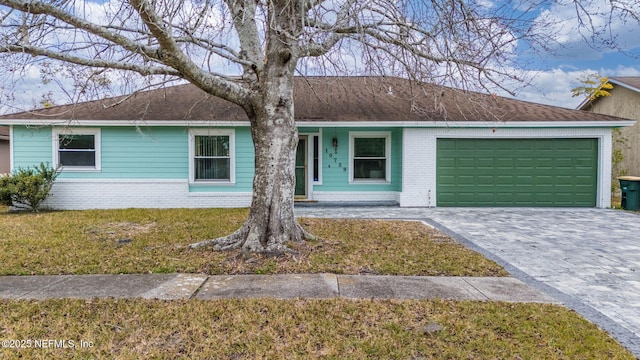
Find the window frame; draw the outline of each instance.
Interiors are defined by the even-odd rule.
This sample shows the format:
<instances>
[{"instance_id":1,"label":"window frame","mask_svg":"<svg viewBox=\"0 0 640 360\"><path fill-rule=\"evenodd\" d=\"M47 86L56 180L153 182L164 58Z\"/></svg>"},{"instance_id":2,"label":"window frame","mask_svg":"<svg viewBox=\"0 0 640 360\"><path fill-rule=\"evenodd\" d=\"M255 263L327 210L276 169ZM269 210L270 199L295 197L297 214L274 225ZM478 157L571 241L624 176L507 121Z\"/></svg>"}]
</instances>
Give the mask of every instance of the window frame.
<instances>
[{"instance_id":1,"label":"window frame","mask_svg":"<svg viewBox=\"0 0 640 360\"><path fill-rule=\"evenodd\" d=\"M369 132L349 132L349 184L387 184L391 183L391 159L392 161L391 152L391 131L371 131ZM355 178L354 164L355 160L355 140L361 138L385 138L385 179L369 179Z\"/></svg>"},{"instance_id":2,"label":"window frame","mask_svg":"<svg viewBox=\"0 0 640 360\"><path fill-rule=\"evenodd\" d=\"M235 184L236 180L235 175L236 151L235 146L235 129L189 129L189 183L193 185L228 185ZM212 179L200 180L195 180L195 140L196 136L229 136L229 179L217 180Z\"/></svg>"},{"instance_id":3,"label":"window frame","mask_svg":"<svg viewBox=\"0 0 640 360\"><path fill-rule=\"evenodd\" d=\"M53 159L53 163L56 166L60 166L60 171L101 171L101 129L97 128L53 128L52 133ZM90 135L94 136L94 146L95 166L70 166L72 165L62 166L60 163L60 152L59 141L60 135Z\"/></svg>"}]
</instances>

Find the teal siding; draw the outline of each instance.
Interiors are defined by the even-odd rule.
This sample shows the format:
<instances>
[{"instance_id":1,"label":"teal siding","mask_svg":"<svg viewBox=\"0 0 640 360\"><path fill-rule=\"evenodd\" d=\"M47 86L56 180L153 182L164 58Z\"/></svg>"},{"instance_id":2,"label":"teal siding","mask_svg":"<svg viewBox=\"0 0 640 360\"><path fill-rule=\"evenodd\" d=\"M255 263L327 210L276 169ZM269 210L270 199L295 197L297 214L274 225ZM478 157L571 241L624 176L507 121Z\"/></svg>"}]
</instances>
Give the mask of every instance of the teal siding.
<instances>
[{"instance_id":1,"label":"teal siding","mask_svg":"<svg viewBox=\"0 0 640 360\"><path fill-rule=\"evenodd\" d=\"M314 191L401 191L402 175L402 129L392 128L318 128L307 127L298 129L300 132L315 133L322 131L322 185L314 185ZM189 179L189 127L103 127L101 131L101 171L65 171L60 175L60 179ZM349 184L349 133L354 131L391 131L391 183L377 184ZM190 192L251 192L254 172L254 150L249 127L237 127L235 131L236 160L235 167L235 184L215 185L190 184ZM25 167L53 161L52 146L52 127L32 128L14 125L14 163L16 167ZM334 134L338 140L337 154L332 144Z\"/></svg>"},{"instance_id":2,"label":"teal siding","mask_svg":"<svg viewBox=\"0 0 640 360\"><path fill-rule=\"evenodd\" d=\"M14 150L13 154L14 168L29 167L42 163L47 163L51 164L53 160L52 149L52 131L50 127L36 128L28 128L24 126L14 126L12 144Z\"/></svg>"},{"instance_id":3,"label":"teal siding","mask_svg":"<svg viewBox=\"0 0 640 360\"><path fill-rule=\"evenodd\" d=\"M314 185L314 191L401 191L402 178L402 129L394 128L325 128L323 131L321 153L322 151L322 185ZM374 132L391 131L391 182L378 184L361 184L349 183L349 132L366 132L368 131ZM337 153L333 146L332 141L335 136L338 141L338 146Z\"/></svg>"},{"instance_id":4,"label":"teal siding","mask_svg":"<svg viewBox=\"0 0 640 360\"><path fill-rule=\"evenodd\" d=\"M186 128L176 127L134 128L128 127L102 128L101 135L102 171L98 173L69 172L68 177L97 178L139 179L186 179L188 175L188 132Z\"/></svg>"}]
</instances>

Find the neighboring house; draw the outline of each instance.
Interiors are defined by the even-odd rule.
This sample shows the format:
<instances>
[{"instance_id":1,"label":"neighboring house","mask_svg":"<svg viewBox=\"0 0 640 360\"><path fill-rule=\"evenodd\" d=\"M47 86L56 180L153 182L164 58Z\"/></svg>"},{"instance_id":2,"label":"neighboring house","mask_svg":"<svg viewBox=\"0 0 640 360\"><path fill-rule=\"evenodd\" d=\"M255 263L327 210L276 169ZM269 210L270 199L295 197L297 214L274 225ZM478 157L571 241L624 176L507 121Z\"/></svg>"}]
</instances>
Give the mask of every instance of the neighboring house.
<instances>
[{"instance_id":1,"label":"neighboring house","mask_svg":"<svg viewBox=\"0 0 640 360\"><path fill-rule=\"evenodd\" d=\"M609 92L611 96L601 97L594 100L583 102L579 107L579 109L601 114L604 114L637 120L640 120L640 77L612 77L608 80L614 87ZM637 122L635 126L620 129L620 131L614 134L613 141L614 149L619 149L621 156L616 162L613 176L628 175L640 176L640 126Z\"/></svg>"},{"instance_id":2,"label":"neighboring house","mask_svg":"<svg viewBox=\"0 0 640 360\"><path fill-rule=\"evenodd\" d=\"M610 207L611 128L633 125L633 121L587 112L548 106L432 85L416 84L400 78L358 77L309 77L296 79L295 110L300 139L297 160L296 197L301 200L324 202L387 202L407 206L559 206ZM192 85L181 85L164 89L144 92L131 96L49 108L0 117L0 124L11 125L13 166L28 166L42 162L64 165L47 205L61 209L152 207L246 207L251 200L254 155L249 122L241 107L206 94Z\"/></svg>"},{"instance_id":3,"label":"neighboring house","mask_svg":"<svg viewBox=\"0 0 640 360\"><path fill-rule=\"evenodd\" d=\"M4 174L8 174L10 171L10 138L9 133L10 135L9 127L0 126L0 175Z\"/></svg>"}]
</instances>

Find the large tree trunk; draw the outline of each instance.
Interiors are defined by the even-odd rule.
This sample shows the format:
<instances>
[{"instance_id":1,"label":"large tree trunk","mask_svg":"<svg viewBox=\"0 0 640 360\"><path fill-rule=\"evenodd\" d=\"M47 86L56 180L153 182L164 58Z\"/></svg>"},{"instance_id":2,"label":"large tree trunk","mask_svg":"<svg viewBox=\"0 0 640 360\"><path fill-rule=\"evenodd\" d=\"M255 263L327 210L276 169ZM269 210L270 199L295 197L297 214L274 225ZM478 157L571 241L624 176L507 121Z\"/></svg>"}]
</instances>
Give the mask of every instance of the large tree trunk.
<instances>
[{"instance_id":1,"label":"large tree trunk","mask_svg":"<svg viewBox=\"0 0 640 360\"><path fill-rule=\"evenodd\" d=\"M210 245L217 249L223 250L241 247L244 251L278 253L287 251L286 242L303 240L310 236L299 225L294 216L295 160L295 156L298 139L298 132L294 121L293 106L293 76L275 78L272 83L264 83L257 101L262 103L255 107L256 111L252 119L252 134L255 151L255 170L252 201L249 217L239 230L228 236L191 245L192 248Z\"/></svg>"},{"instance_id":2,"label":"large tree trunk","mask_svg":"<svg viewBox=\"0 0 640 360\"><path fill-rule=\"evenodd\" d=\"M293 87L295 70L297 59L294 53L295 43L288 34L276 30L278 26L269 27L269 34L265 65L262 71L256 73L255 81L257 85L250 106L245 108L250 119L255 152L255 170L252 201L249 217L241 228L229 236L193 244L192 248L210 245L217 249L233 249L241 247L244 251L279 253L287 251L286 243L290 241L299 241L311 237L297 222L294 216L295 162L296 149L298 142L298 133L294 118ZM287 11L272 11L273 20L289 29L298 25L289 23L293 17L287 15ZM288 7L288 3L284 2L284 9L296 12Z\"/></svg>"}]
</instances>

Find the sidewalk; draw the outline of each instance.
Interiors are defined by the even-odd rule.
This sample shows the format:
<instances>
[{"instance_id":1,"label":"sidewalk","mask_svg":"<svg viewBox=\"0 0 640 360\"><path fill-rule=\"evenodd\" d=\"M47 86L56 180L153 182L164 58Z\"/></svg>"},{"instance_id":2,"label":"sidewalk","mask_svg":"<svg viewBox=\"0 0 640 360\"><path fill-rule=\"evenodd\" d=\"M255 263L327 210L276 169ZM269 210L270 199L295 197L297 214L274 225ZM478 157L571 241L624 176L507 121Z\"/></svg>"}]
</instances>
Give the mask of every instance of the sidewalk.
<instances>
[{"instance_id":1,"label":"sidewalk","mask_svg":"<svg viewBox=\"0 0 640 360\"><path fill-rule=\"evenodd\" d=\"M136 298L170 300L198 299L205 300L229 298L266 298L287 299L304 298L325 299L336 298L359 299L434 299L522 302L557 303L556 300L512 277L434 277L400 276L311 274L259 275L227 275L209 276L202 274L132 274L128 275L62 275L40 276L0 276L0 299L98 298Z\"/></svg>"}]
</instances>

